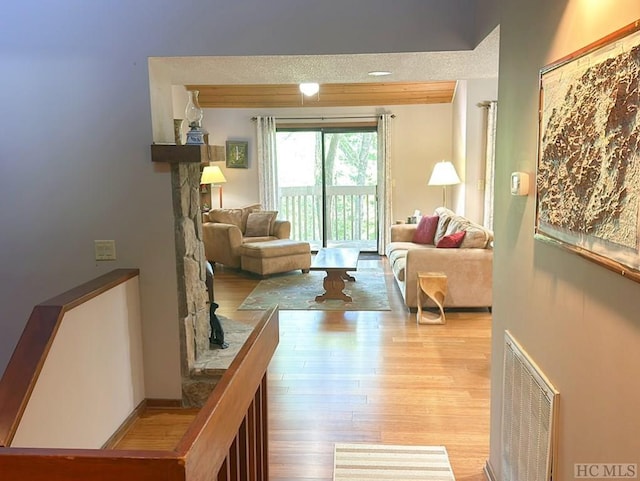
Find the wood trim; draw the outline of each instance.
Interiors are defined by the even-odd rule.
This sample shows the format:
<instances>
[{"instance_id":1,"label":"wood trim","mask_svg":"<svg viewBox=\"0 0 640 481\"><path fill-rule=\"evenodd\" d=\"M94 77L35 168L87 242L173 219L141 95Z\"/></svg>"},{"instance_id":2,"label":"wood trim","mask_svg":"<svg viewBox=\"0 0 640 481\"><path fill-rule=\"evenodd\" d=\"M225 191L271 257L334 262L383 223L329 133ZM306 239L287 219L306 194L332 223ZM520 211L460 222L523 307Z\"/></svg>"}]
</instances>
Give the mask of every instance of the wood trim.
<instances>
[{"instance_id":1,"label":"wood trim","mask_svg":"<svg viewBox=\"0 0 640 481\"><path fill-rule=\"evenodd\" d=\"M210 145L200 144L186 145L164 144L151 144L151 158L152 162L156 162L173 164L182 163L209 163L211 156L209 149Z\"/></svg>"},{"instance_id":2,"label":"wood trim","mask_svg":"<svg viewBox=\"0 0 640 481\"><path fill-rule=\"evenodd\" d=\"M279 341L279 328L277 308L267 311L247 340L180 442L176 451L138 451L65 449L0 448L0 468L3 478L30 481L110 481L114 479L133 479L141 481L183 481L187 479L212 479L210 474L220 472L220 479L225 479L225 474L233 473L235 463L248 453L245 448L239 453L236 449L242 429L248 425L247 418L252 415L254 400L266 386L266 370ZM234 469L246 470L247 466L236 465ZM257 469L266 474L266 465ZM245 438L257 435L248 431ZM267 443L265 435L261 442ZM266 452L266 444L261 444Z\"/></svg>"},{"instance_id":3,"label":"wood trim","mask_svg":"<svg viewBox=\"0 0 640 481\"><path fill-rule=\"evenodd\" d=\"M549 72L571 61L594 51L601 47L618 40L640 30L640 19L633 22L597 40L543 67L540 72L541 75Z\"/></svg>"},{"instance_id":4,"label":"wood trim","mask_svg":"<svg viewBox=\"0 0 640 481\"><path fill-rule=\"evenodd\" d=\"M182 399L161 399L149 398L145 400L147 408L182 408Z\"/></svg>"},{"instance_id":5,"label":"wood trim","mask_svg":"<svg viewBox=\"0 0 640 481\"><path fill-rule=\"evenodd\" d=\"M143 481L181 481L185 480L183 461L172 452L148 451L122 451L67 449L42 449L0 448L0 470L3 479L30 481L112 481L117 479Z\"/></svg>"},{"instance_id":6,"label":"wood trim","mask_svg":"<svg viewBox=\"0 0 640 481\"><path fill-rule=\"evenodd\" d=\"M61 321L67 311L138 275L139 269L117 269L35 306L19 340L0 382L0 446L9 446L11 442L52 343Z\"/></svg>"},{"instance_id":7,"label":"wood trim","mask_svg":"<svg viewBox=\"0 0 640 481\"><path fill-rule=\"evenodd\" d=\"M264 314L263 318L253 331L193 422L176 448L178 454L185 457L186 479L205 479L208 473L217 473L221 468L233 444L233 440L238 436L237 443L244 443L242 432L247 425L246 418L252 410L250 407L254 401L257 392L263 385L268 365L279 342L279 331L278 312L275 307ZM245 446L238 446L240 450L238 457L240 462L247 451ZM232 449L230 460L234 464L236 460ZM254 433L247 433L249 437Z\"/></svg>"},{"instance_id":8,"label":"wood trim","mask_svg":"<svg viewBox=\"0 0 640 481\"><path fill-rule=\"evenodd\" d=\"M103 445L101 449L112 449L123 438L126 433L132 426L139 417L147 408L147 403L145 398L134 409L121 424L119 428L115 431Z\"/></svg>"},{"instance_id":9,"label":"wood trim","mask_svg":"<svg viewBox=\"0 0 640 481\"><path fill-rule=\"evenodd\" d=\"M324 121L322 122L302 120L298 122L289 121L283 122L277 122L277 129L320 129L343 128L347 129L360 128L376 128L378 124L374 121L357 121L353 122L335 121Z\"/></svg>"},{"instance_id":10,"label":"wood trim","mask_svg":"<svg viewBox=\"0 0 640 481\"><path fill-rule=\"evenodd\" d=\"M307 107L365 106L451 103L455 91L456 81L437 81L435 82L384 82L321 84L318 96L303 97L296 84L280 84L186 85L187 90L196 90L200 91L198 99L202 108L250 108Z\"/></svg>"}]
</instances>

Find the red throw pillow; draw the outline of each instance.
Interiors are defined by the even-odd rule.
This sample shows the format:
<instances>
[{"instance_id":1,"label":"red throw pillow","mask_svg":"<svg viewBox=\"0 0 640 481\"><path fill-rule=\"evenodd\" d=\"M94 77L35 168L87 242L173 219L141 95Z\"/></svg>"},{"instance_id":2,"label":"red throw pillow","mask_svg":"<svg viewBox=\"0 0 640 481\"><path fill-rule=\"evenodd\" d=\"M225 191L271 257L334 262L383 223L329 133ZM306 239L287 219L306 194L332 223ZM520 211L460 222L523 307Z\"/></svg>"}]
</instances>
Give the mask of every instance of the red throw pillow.
<instances>
[{"instance_id":1,"label":"red throw pillow","mask_svg":"<svg viewBox=\"0 0 640 481\"><path fill-rule=\"evenodd\" d=\"M421 218L420 222L417 227L412 240L414 243L423 244L433 244L436 231L439 219L439 216L426 216Z\"/></svg>"},{"instance_id":2,"label":"red throw pillow","mask_svg":"<svg viewBox=\"0 0 640 481\"><path fill-rule=\"evenodd\" d=\"M462 243L466 233L464 230L442 237L436 246L438 248L459 248Z\"/></svg>"}]
</instances>

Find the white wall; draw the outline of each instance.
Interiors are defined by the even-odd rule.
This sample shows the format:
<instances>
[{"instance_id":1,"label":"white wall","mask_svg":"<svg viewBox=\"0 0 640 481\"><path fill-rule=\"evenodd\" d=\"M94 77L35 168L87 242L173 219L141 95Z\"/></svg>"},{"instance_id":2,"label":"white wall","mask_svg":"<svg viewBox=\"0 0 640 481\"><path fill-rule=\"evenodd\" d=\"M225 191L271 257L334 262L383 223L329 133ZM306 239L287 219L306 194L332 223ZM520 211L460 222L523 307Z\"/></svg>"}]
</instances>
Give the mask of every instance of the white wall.
<instances>
[{"instance_id":1,"label":"white wall","mask_svg":"<svg viewBox=\"0 0 640 481\"><path fill-rule=\"evenodd\" d=\"M28 402L12 443L12 447L68 448L98 449L108 440L145 397L143 369L139 282L135 277L76 307L65 313Z\"/></svg>"},{"instance_id":2,"label":"white wall","mask_svg":"<svg viewBox=\"0 0 640 481\"><path fill-rule=\"evenodd\" d=\"M469 79L458 82L453 104L453 156L452 160L462 181L461 185L450 187L452 200L448 206L476 222L482 224L484 211L484 188L486 149L486 109L478 107L478 103L497 99L497 91L498 83L497 79Z\"/></svg>"},{"instance_id":3,"label":"white wall","mask_svg":"<svg viewBox=\"0 0 640 481\"><path fill-rule=\"evenodd\" d=\"M465 170L466 168L467 146L467 113L468 91L468 83L466 80L458 81L453 101L453 109L454 113L453 117L452 154L451 160L454 165L462 183L458 185L448 186L447 207L462 215L468 215L465 211L465 203L466 187L465 182L467 178Z\"/></svg>"},{"instance_id":4,"label":"white wall","mask_svg":"<svg viewBox=\"0 0 640 481\"><path fill-rule=\"evenodd\" d=\"M404 220L417 209L430 214L441 202L441 188L426 186L434 163L443 158L449 158L451 150L451 118L452 112L450 104L433 104L433 105L387 106L381 109L364 107L355 108L327 108L320 110L312 108L290 109L205 109L204 126L210 134L210 144L223 145L226 140L249 140L249 169L227 169L223 163L218 163L228 181L224 186L224 207L237 207L259 201L255 128L255 123L250 119L256 115L274 115L278 117L307 117L317 115L374 115L382 111L395 114L392 124L392 145L393 219ZM217 206L217 192L214 188L213 206Z\"/></svg>"},{"instance_id":5,"label":"white wall","mask_svg":"<svg viewBox=\"0 0 640 481\"><path fill-rule=\"evenodd\" d=\"M640 439L638 435L640 396L638 377L640 356L640 285L557 247L534 240L535 203L533 193L527 197L512 197L509 192L509 172L520 170L535 173L538 112L538 74L540 68L640 18L640 2L633 0L606 1L574 0L568 2L512 0L504 3L502 10L495 198L494 315L492 360L491 464L501 480L500 429L503 330L509 329L560 391L558 467L553 479L574 480L574 463L640 463Z\"/></svg>"}]
</instances>

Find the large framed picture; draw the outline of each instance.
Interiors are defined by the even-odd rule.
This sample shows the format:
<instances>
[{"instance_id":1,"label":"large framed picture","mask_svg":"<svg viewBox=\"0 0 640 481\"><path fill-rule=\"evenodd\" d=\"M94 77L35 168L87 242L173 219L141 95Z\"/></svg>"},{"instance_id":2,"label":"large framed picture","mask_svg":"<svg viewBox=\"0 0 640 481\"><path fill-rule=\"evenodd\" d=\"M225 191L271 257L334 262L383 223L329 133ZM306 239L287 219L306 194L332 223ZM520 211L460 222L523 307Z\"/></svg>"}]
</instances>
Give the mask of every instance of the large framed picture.
<instances>
[{"instance_id":1,"label":"large framed picture","mask_svg":"<svg viewBox=\"0 0 640 481\"><path fill-rule=\"evenodd\" d=\"M557 244L640 283L640 20L542 69L540 73L540 116L536 187L536 238Z\"/></svg>"},{"instance_id":2,"label":"large framed picture","mask_svg":"<svg viewBox=\"0 0 640 481\"><path fill-rule=\"evenodd\" d=\"M248 141L226 141L226 168L248 168Z\"/></svg>"}]
</instances>

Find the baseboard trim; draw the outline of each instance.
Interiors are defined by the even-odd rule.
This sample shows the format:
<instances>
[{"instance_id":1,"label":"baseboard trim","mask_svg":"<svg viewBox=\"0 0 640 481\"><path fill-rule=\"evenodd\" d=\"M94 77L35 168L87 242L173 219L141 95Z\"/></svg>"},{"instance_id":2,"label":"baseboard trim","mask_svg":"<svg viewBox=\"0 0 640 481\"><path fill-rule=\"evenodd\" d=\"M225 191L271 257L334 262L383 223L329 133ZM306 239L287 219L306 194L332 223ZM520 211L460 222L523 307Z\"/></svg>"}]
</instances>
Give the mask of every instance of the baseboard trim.
<instances>
[{"instance_id":1,"label":"baseboard trim","mask_svg":"<svg viewBox=\"0 0 640 481\"><path fill-rule=\"evenodd\" d=\"M143 399L126 418L103 445L100 449L110 449L118 443L144 411L149 408L182 408L182 401L174 399Z\"/></svg>"},{"instance_id":2,"label":"baseboard trim","mask_svg":"<svg viewBox=\"0 0 640 481\"><path fill-rule=\"evenodd\" d=\"M146 408L146 399L143 399L136 407L107 440L103 445L101 449L110 449L118 443L133 423Z\"/></svg>"},{"instance_id":3,"label":"baseboard trim","mask_svg":"<svg viewBox=\"0 0 640 481\"><path fill-rule=\"evenodd\" d=\"M179 408L183 407L181 399L145 399L146 406L152 408Z\"/></svg>"},{"instance_id":4,"label":"baseboard trim","mask_svg":"<svg viewBox=\"0 0 640 481\"><path fill-rule=\"evenodd\" d=\"M485 476L488 481L497 481L494 471L488 459L487 459L484 466L484 472Z\"/></svg>"}]
</instances>

